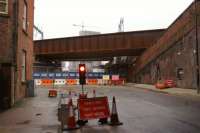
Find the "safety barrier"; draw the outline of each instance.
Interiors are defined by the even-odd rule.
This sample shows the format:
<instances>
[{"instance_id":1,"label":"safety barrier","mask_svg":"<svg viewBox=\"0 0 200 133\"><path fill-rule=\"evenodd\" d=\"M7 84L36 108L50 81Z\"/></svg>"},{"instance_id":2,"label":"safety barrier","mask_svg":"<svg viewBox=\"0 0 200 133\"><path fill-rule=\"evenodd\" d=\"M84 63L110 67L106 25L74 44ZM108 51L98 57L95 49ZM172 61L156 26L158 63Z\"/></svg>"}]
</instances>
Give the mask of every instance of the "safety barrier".
<instances>
[{"instance_id":1,"label":"safety barrier","mask_svg":"<svg viewBox=\"0 0 200 133\"><path fill-rule=\"evenodd\" d=\"M166 88L165 84L161 82L157 82L155 85L156 88L159 89L165 89Z\"/></svg>"},{"instance_id":2,"label":"safety barrier","mask_svg":"<svg viewBox=\"0 0 200 133\"><path fill-rule=\"evenodd\" d=\"M110 75L103 75L102 78L102 84L105 85L109 85L110 83Z\"/></svg>"},{"instance_id":3,"label":"safety barrier","mask_svg":"<svg viewBox=\"0 0 200 133\"><path fill-rule=\"evenodd\" d=\"M76 79L77 83L78 86L79 84L79 79Z\"/></svg>"},{"instance_id":4,"label":"safety barrier","mask_svg":"<svg viewBox=\"0 0 200 133\"><path fill-rule=\"evenodd\" d=\"M102 80L102 84L104 85L108 85L109 84L109 80Z\"/></svg>"},{"instance_id":5,"label":"safety barrier","mask_svg":"<svg viewBox=\"0 0 200 133\"><path fill-rule=\"evenodd\" d=\"M101 79L97 79L97 84L99 85L103 85L103 80Z\"/></svg>"},{"instance_id":6,"label":"safety barrier","mask_svg":"<svg viewBox=\"0 0 200 133\"><path fill-rule=\"evenodd\" d=\"M54 85L53 84L54 80L52 79L42 79L41 81L41 85L46 86Z\"/></svg>"},{"instance_id":7,"label":"safety barrier","mask_svg":"<svg viewBox=\"0 0 200 133\"><path fill-rule=\"evenodd\" d=\"M97 79L87 79L87 82L85 82L89 85L97 85L98 81Z\"/></svg>"},{"instance_id":8,"label":"safety barrier","mask_svg":"<svg viewBox=\"0 0 200 133\"><path fill-rule=\"evenodd\" d=\"M172 88L176 86L175 82L172 80L165 80L161 81L158 81L155 85L155 86L157 89L161 89Z\"/></svg>"},{"instance_id":9,"label":"safety barrier","mask_svg":"<svg viewBox=\"0 0 200 133\"><path fill-rule=\"evenodd\" d=\"M164 83L167 88L172 88L176 86L173 80L165 80L165 82Z\"/></svg>"},{"instance_id":10,"label":"safety barrier","mask_svg":"<svg viewBox=\"0 0 200 133\"><path fill-rule=\"evenodd\" d=\"M78 84L77 79L66 79L66 84L69 85L77 85Z\"/></svg>"},{"instance_id":11,"label":"safety barrier","mask_svg":"<svg viewBox=\"0 0 200 133\"><path fill-rule=\"evenodd\" d=\"M61 85L65 85L66 84L66 80L64 79L55 79L54 81L54 85L59 85L57 86Z\"/></svg>"},{"instance_id":12,"label":"safety barrier","mask_svg":"<svg viewBox=\"0 0 200 133\"><path fill-rule=\"evenodd\" d=\"M50 97L57 97L57 90L53 89L50 89L48 95Z\"/></svg>"},{"instance_id":13,"label":"safety barrier","mask_svg":"<svg viewBox=\"0 0 200 133\"><path fill-rule=\"evenodd\" d=\"M57 86L72 85L79 85L79 79L34 79L34 82L35 86L53 86L53 85ZM126 81L126 79L120 78L118 80L106 79L86 79L86 84L89 85L124 85ZM168 81L169 82L165 82L168 83L169 87L173 85L174 85L172 81L172 83Z\"/></svg>"},{"instance_id":14,"label":"safety barrier","mask_svg":"<svg viewBox=\"0 0 200 133\"><path fill-rule=\"evenodd\" d=\"M42 83L41 79L35 79L34 82L35 86L40 86Z\"/></svg>"},{"instance_id":15,"label":"safety barrier","mask_svg":"<svg viewBox=\"0 0 200 133\"><path fill-rule=\"evenodd\" d=\"M126 79L122 78L121 78L117 80L113 80L109 81L111 82L111 85L124 85L126 81Z\"/></svg>"}]
</instances>

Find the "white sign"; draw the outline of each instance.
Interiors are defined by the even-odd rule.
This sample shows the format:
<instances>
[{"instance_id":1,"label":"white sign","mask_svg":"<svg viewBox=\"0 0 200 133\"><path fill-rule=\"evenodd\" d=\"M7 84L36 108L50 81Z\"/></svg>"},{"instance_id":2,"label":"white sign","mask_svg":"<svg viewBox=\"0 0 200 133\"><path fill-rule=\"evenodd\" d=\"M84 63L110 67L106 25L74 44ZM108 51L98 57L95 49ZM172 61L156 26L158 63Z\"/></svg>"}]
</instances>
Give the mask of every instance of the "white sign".
<instances>
[{"instance_id":1,"label":"white sign","mask_svg":"<svg viewBox=\"0 0 200 133\"><path fill-rule=\"evenodd\" d=\"M103 80L109 80L110 78L110 76L108 75L103 75Z\"/></svg>"}]
</instances>

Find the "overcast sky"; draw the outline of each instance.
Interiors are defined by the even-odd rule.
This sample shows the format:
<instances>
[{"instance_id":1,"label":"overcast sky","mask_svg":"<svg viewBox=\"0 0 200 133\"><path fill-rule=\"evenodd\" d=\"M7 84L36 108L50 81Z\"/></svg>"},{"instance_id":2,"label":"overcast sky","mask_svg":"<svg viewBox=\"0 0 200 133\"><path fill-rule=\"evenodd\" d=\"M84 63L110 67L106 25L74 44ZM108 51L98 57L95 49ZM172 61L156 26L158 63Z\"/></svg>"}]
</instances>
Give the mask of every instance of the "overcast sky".
<instances>
[{"instance_id":1,"label":"overcast sky","mask_svg":"<svg viewBox=\"0 0 200 133\"><path fill-rule=\"evenodd\" d=\"M98 31L102 33L109 33L118 31L118 26L120 19L120 17L124 17L124 23L125 31L145 30L150 29L166 28L191 4L193 0L35 0L35 25L42 29L45 35L45 38L53 38L73 36L77 36L79 31L82 28L73 26L73 24L81 25L83 22L85 26L85 30Z\"/></svg>"}]
</instances>

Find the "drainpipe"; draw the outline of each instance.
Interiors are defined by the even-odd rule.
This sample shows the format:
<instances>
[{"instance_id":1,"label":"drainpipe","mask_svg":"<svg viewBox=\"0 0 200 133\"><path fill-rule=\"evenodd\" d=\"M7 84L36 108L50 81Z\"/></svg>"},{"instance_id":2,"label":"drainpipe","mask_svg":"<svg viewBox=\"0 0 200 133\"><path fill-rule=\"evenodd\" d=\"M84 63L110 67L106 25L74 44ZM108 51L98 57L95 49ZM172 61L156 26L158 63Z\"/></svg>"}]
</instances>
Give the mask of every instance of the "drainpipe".
<instances>
[{"instance_id":1,"label":"drainpipe","mask_svg":"<svg viewBox=\"0 0 200 133\"><path fill-rule=\"evenodd\" d=\"M199 48L198 44L199 46L198 41L198 12L197 8L198 4L197 6L199 0L196 0L194 1L195 5L195 35L196 39L195 37L196 41L196 63L197 67L196 65L197 69L196 67L197 73L197 92L199 95L200 91L200 79L199 64Z\"/></svg>"},{"instance_id":2,"label":"drainpipe","mask_svg":"<svg viewBox=\"0 0 200 133\"><path fill-rule=\"evenodd\" d=\"M16 96L16 91L15 91L17 88L17 79L18 75L17 70L17 57L18 41L18 7L19 3L18 0L14 0L13 3L13 13L12 11L13 17L13 21L12 26L13 24L12 31L12 43L13 45L12 50L13 60L12 58L12 63L14 78L14 88L13 86L14 90L13 89L14 96L13 101L15 104Z\"/></svg>"}]
</instances>

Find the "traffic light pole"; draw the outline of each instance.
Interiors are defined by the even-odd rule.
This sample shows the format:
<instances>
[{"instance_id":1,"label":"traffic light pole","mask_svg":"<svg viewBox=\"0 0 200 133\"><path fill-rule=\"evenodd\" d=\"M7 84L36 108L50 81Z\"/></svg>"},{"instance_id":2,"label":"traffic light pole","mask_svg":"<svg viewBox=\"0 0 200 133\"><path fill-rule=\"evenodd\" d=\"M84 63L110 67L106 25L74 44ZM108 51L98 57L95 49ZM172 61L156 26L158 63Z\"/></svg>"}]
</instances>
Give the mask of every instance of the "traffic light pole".
<instances>
[{"instance_id":1,"label":"traffic light pole","mask_svg":"<svg viewBox=\"0 0 200 133\"><path fill-rule=\"evenodd\" d=\"M83 85L82 83L82 94L84 94L84 90Z\"/></svg>"},{"instance_id":2,"label":"traffic light pole","mask_svg":"<svg viewBox=\"0 0 200 133\"><path fill-rule=\"evenodd\" d=\"M85 64L79 64L79 84L81 84L82 86L82 94L84 94L84 87L83 89L84 86L83 85L86 84L86 69Z\"/></svg>"}]
</instances>

